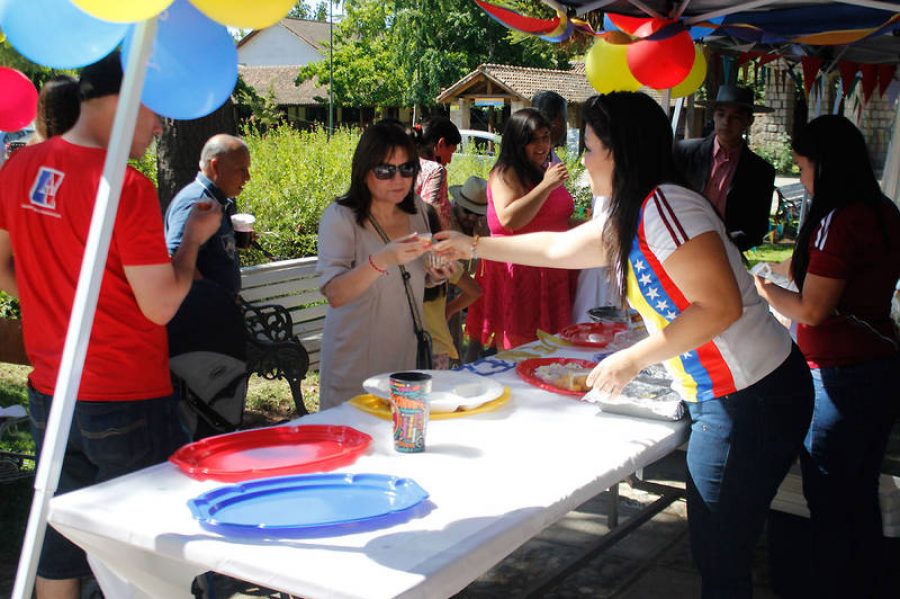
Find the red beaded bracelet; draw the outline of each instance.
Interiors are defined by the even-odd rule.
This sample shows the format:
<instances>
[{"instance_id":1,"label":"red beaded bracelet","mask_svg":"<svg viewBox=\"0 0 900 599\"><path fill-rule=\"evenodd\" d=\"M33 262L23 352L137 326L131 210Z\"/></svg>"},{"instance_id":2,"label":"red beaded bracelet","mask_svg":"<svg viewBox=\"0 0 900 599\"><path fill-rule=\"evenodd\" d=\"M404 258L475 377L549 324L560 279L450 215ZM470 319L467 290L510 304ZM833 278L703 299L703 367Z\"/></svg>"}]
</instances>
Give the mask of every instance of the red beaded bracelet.
<instances>
[{"instance_id":1,"label":"red beaded bracelet","mask_svg":"<svg viewBox=\"0 0 900 599\"><path fill-rule=\"evenodd\" d=\"M383 269L377 266L373 260L372 255L368 255L368 262L371 267L380 274L385 275L389 274L387 269Z\"/></svg>"}]
</instances>

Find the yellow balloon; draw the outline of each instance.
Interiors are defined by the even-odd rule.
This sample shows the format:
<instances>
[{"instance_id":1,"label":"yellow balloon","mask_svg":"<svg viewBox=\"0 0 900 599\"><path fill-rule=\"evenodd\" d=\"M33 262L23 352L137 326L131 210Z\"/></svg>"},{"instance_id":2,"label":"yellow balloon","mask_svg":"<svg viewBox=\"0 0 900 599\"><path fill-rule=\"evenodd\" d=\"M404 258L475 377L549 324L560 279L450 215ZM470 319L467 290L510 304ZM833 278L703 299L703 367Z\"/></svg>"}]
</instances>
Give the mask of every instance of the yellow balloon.
<instances>
[{"instance_id":1,"label":"yellow balloon","mask_svg":"<svg viewBox=\"0 0 900 599\"><path fill-rule=\"evenodd\" d=\"M688 96L697 91L704 82L707 74L707 63L703 52L699 44L695 44L695 58L693 66L686 78L680 83L671 89L671 98L678 98Z\"/></svg>"},{"instance_id":2,"label":"yellow balloon","mask_svg":"<svg viewBox=\"0 0 900 599\"><path fill-rule=\"evenodd\" d=\"M122 23L131 23L148 19L157 15L167 8L174 0L71 0L73 4L86 13L101 20Z\"/></svg>"},{"instance_id":3,"label":"yellow balloon","mask_svg":"<svg viewBox=\"0 0 900 599\"><path fill-rule=\"evenodd\" d=\"M222 24L242 28L261 29L277 23L281 19L285 17L292 7L296 4L296 0L190 0L193 5L211 19Z\"/></svg>"},{"instance_id":4,"label":"yellow balloon","mask_svg":"<svg viewBox=\"0 0 900 599\"><path fill-rule=\"evenodd\" d=\"M599 38L591 48L586 55L585 64L587 80L598 93L607 93L615 91L636 91L641 87L641 83L636 80L629 69L626 57L627 45L610 44Z\"/></svg>"}]
</instances>

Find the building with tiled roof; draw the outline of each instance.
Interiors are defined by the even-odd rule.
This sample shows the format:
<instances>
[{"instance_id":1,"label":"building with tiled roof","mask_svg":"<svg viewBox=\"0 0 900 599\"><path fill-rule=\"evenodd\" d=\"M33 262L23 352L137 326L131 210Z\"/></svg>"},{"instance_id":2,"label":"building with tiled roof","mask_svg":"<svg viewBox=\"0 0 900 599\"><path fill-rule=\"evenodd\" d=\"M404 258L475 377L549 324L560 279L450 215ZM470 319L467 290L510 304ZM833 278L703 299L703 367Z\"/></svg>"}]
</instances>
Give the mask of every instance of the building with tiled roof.
<instances>
[{"instance_id":1,"label":"building with tiled roof","mask_svg":"<svg viewBox=\"0 0 900 599\"><path fill-rule=\"evenodd\" d=\"M285 18L274 25L263 29L253 31L240 40L237 46L239 64L249 66L271 66L304 65L326 59L331 26L326 22L301 19Z\"/></svg>"},{"instance_id":2,"label":"building with tiled roof","mask_svg":"<svg viewBox=\"0 0 900 599\"><path fill-rule=\"evenodd\" d=\"M476 69L442 92L436 99L438 103L447 103L451 100L463 97L480 97L501 95L510 100L529 103L532 96L539 90L553 90L563 96L570 103L580 103L596 93L587 81L583 69L579 70L556 70L496 64L482 64Z\"/></svg>"},{"instance_id":3,"label":"building with tiled roof","mask_svg":"<svg viewBox=\"0 0 900 599\"><path fill-rule=\"evenodd\" d=\"M472 125L472 108L485 108L488 112L485 123L489 130L501 130L503 123L510 113L531 105L531 99L538 91L549 90L557 92L567 100L569 105L568 127L578 129L582 128L581 103L597 93L587 81L584 62L575 62L571 70L561 70L494 64L483 64L446 89L436 98L436 102L450 105L451 119L462 129L480 128ZM661 101L659 93L654 90L642 89L657 101Z\"/></svg>"},{"instance_id":4,"label":"building with tiled roof","mask_svg":"<svg viewBox=\"0 0 900 599\"><path fill-rule=\"evenodd\" d=\"M273 98L276 104L284 106L306 106L318 104L328 98L328 90L327 85L319 85L316 80L308 80L299 85L295 85L295 80L300 66L245 66L241 65L237 68L242 79L262 97Z\"/></svg>"}]
</instances>

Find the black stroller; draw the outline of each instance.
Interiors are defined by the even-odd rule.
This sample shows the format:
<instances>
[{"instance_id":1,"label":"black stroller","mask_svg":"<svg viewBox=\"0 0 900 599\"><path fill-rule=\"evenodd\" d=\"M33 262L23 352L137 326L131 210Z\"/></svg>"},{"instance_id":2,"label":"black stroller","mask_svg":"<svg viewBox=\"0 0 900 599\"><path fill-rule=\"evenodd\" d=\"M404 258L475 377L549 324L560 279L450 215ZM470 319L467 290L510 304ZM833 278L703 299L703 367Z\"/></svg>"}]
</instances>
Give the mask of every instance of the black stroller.
<instances>
[{"instance_id":1,"label":"black stroller","mask_svg":"<svg viewBox=\"0 0 900 599\"><path fill-rule=\"evenodd\" d=\"M177 314L168 325L169 339L170 369L174 386L181 396L180 411L183 422L191 433L194 440L237 430L242 423L249 378L245 327L242 312L234 297L220 285L206 279L195 282Z\"/></svg>"}]
</instances>

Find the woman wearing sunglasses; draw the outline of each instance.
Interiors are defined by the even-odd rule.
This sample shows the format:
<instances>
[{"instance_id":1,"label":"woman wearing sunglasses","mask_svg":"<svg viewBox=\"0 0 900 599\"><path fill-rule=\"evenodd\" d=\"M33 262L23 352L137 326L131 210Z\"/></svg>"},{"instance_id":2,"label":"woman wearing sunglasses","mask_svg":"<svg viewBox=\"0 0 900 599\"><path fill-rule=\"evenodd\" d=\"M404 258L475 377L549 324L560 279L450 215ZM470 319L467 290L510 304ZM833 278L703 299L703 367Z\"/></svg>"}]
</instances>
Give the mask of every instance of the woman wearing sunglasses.
<instances>
[{"instance_id":1,"label":"woman wearing sunglasses","mask_svg":"<svg viewBox=\"0 0 900 599\"><path fill-rule=\"evenodd\" d=\"M362 392L362 381L374 374L416 368L416 342L413 319L400 267L407 272L415 305L421 314L426 276L423 261L417 259L430 248L430 238L418 236L429 231L423 203L414 195L413 186L419 167L415 146L400 126L390 122L381 122L371 126L363 133L353 156L349 189L325 210L319 225L317 271L322 292L328 301L321 350L320 409L336 406Z\"/></svg>"},{"instance_id":2,"label":"woman wearing sunglasses","mask_svg":"<svg viewBox=\"0 0 900 599\"><path fill-rule=\"evenodd\" d=\"M536 109L527 108L514 113L505 126L500 154L489 176L487 194L488 203L487 221L491 236L502 238L537 231L563 231L569 228L574 206L573 198L563 185L568 176L564 163L549 164L551 146L550 125ZM477 271L477 279L484 292L481 300L470 307L466 323L467 335L481 345L493 344L500 349L514 347L536 339L538 329L553 333L571 323L571 310L577 278L574 273L556 268L525 266L510 263L486 262Z\"/></svg>"},{"instance_id":3,"label":"woman wearing sunglasses","mask_svg":"<svg viewBox=\"0 0 900 599\"><path fill-rule=\"evenodd\" d=\"M798 453L811 416L813 392L808 366L786 330L771 316L715 210L705 198L681 186L672 159L672 132L664 112L649 96L641 93L613 93L588 99L583 110L586 127L584 161L594 195L609 197L608 216L563 232L547 232L511 237L470 238L455 232L441 232L435 249L450 256L580 268L609 266L629 303L640 312L651 335L601 361L587 380L598 391L616 394L643 368L662 361L675 380L674 387L686 401L693 425L687 454L688 476L687 490L689 525L693 554L701 574L703 598L750 597L753 550L778 487Z\"/></svg>"}]
</instances>

